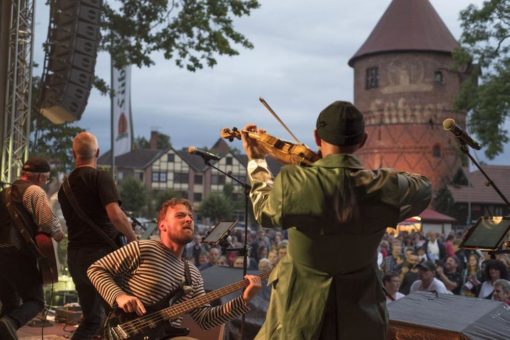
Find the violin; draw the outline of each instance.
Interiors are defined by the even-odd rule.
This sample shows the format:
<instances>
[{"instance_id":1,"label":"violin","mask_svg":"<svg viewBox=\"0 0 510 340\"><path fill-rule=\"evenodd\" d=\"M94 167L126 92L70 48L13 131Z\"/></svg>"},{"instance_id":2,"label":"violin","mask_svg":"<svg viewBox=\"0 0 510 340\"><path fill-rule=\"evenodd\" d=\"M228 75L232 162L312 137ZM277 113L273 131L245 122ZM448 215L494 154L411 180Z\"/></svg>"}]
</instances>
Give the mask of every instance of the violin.
<instances>
[{"instance_id":1,"label":"violin","mask_svg":"<svg viewBox=\"0 0 510 340\"><path fill-rule=\"evenodd\" d=\"M227 139L231 142L235 139L241 140L241 132L246 132L250 138L257 142L257 146L264 150L268 155L285 164L305 165L307 166L320 159L320 156L303 144L297 144L282 140L264 132L240 131L235 127L233 128L223 128L220 133L220 137Z\"/></svg>"}]
</instances>

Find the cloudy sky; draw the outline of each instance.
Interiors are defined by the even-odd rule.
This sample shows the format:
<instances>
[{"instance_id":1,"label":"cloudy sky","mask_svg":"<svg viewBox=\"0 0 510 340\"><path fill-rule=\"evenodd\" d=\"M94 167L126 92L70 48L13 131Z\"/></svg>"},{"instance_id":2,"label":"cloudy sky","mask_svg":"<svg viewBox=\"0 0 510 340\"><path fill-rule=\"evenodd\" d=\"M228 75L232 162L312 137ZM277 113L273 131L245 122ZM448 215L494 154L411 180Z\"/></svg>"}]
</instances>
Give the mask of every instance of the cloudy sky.
<instances>
[{"instance_id":1,"label":"cloudy sky","mask_svg":"<svg viewBox=\"0 0 510 340\"><path fill-rule=\"evenodd\" d=\"M260 0L261 7L249 16L237 20L236 28L254 44L254 50L240 49L240 56L219 58L217 66L192 73L176 67L172 60L166 60L160 55L155 55L156 65L150 68L132 69L132 104L135 135L149 137L151 129L170 135L173 146L179 148L194 145L198 147L211 146L219 137L219 130L224 127L241 127L249 122L259 125L275 136L290 140L290 137L258 101L263 96L300 140L313 148L312 133L317 113L335 99L353 101L353 69L346 64L366 39L389 4L391 0ZM110 149L110 111L109 100L93 90L86 109L77 125L97 134L102 151ZM432 4L456 38L460 37L459 12L471 3L479 5L483 0L431 0ZM48 11L41 2L37 2L36 21L36 45L35 58L42 66L43 54L40 45L46 38ZM96 73L105 79L110 79L109 56L102 52L98 58ZM510 163L510 146L504 155L490 162L495 164ZM475 154L483 160L482 152Z\"/></svg>"}]
</instances>

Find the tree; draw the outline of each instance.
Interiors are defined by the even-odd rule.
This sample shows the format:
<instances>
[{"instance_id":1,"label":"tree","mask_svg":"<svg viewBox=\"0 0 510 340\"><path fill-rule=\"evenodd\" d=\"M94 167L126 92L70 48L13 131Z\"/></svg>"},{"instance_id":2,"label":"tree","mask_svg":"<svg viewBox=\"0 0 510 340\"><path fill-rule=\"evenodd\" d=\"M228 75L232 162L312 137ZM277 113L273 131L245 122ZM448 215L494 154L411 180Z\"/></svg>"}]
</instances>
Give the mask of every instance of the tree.
<instances>
[{"instance_id":1,"label":"tree","mask_svg":"<svg viewBox=\"0 0 510 340\"><path fill-rule=\"evenodd\" d=\"M224 194L217 192L212 192L202 201L199 207L199 212L202 217L210 218L216 224L219 220L223 219L232 218L233 208L229 201Z\"/></svg>"},{"instance_id":2,"label":"tree","mask_svg":"<svg viewBox=\"0 0 510 340\"><path fill-rule=\"evenodd\" d=\"M468 126L476 135L482 144L487 147L485 154L490 159L501 153L509 139L503 125L510 112L510 46L509 42L510 34L510 7L507 0L488 0L483 3L480 8L470 5L460 13L463 32L460 40L462 48L454 54L459 65L467 65L470 61L474 63L474 71L471 76L471 80L464 82L456 102L456 110L471 110ZM480 84L475 83L478 77Z\"/></svg>"},{"instance_id":3,"label":"tree","mask_svg":"<svg viewBox=\"0 0 510 340\"><path fill-rule=\"evenodd\" d=\"M181 198L182 196L181 194L170 188L166 190L156 191L154 197L154 201L156 213L157 214L160 208L164 202L173 198Z\"/></svg>"},{"instance_id":4,"label":"tree","mask_svg":"<svg viewBox=\"0 0 510 340\"><path fill-rule=\"evenodd\" d=\"M253 48L252 44L241 33L234 31L233 18L247 15L260 6L257 0L138 0L119 0L115 5L105 2L103 6L104 18L102 33L101 48L111 53L117 66L134 64L139 67L153 65L152 52L161 52L166 59L174 59L177 66L184 67L191 71L203 68L204 63L211 68L217 63L215 55L225 55L232 56L240 54L231 44L238 44L246 48Z\"/></svg>"},{"instance_id":5,"label":"tree","mask_svg":"<svg viewBox=\"0 0 510 340\"><path fill-rule=\"evenodd\" d=\"M136 214L140 214L145 208L147 203L147 194L144 186L139 180L134 177L126 177L120 184L119 189L120 197L123 203L123 207L126 211L130 211Z\"/></svg>"}]
</instances>

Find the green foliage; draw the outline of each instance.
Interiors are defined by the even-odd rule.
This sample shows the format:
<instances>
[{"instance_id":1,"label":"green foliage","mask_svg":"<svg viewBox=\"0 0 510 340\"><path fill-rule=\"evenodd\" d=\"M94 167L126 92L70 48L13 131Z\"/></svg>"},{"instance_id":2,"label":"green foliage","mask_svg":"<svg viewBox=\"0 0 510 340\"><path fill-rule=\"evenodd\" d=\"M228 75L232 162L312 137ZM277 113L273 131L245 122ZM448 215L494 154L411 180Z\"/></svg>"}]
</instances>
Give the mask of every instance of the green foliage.
<instances>
[{"instance_id":1,"label":"green foliage","mask_svg":"<svg viewBox=\"0 0 510 340\"><path fill-rule=\"evenodd\" d=\"M433 208L437 211L447 215L451 215L454 209L455 203L451 194L447 186L443 186L443 187L439 189L436 193L435 198L433 202Z\"/></svg>"},{"instance_id":2,"label":"green foliage","mask_svg":"<svg viewBox=\"0 0 510 340\"><path fill-rule=\"evenodd\" d=\"M210 218L214 223L216 223L223 219L227 219L232 217L233 211L233 206L224 194L216 192L212 192L202 201L199 207L199 212L202 217Z\"/></svg>"},{"instance_id":3,"label":"green foliage","mask_svg":"<svg viewBox=\"0 0 510 340\"><path fill-rule=\"evenodd\" d=\"M504 124L510 112L510 46L509 42L510 32L510 7L507 0L488 0L483 3L480 8L470 5L460 13L463 32L460 40L463 48L455 53L455 58L460 65L471 60L474 64L470 80L464 83L456 103L456 110L471 110L469 125L470 130L475 133L480 141L486 148L486 156L491 159L502 152L504 146L509 140ZM480 84L476 84L476 78L480 80Z\"/></svg>"},{"instance_id":4,"label":"green foliage","mask_svg":"<svg viewBox=\"0 0 510 340\"><path fill-rule=\"evenodd\" d=\"M174 59L177 66L185 67L191 72L203 68L204 64L211 67L217 63L215 55L225 55L232 56L240 54L231 44L238 44L245 48L254 47L242 34L234 30L233 17L249 16L252 10L258 8L260 3L256 0L120 0L120 6L104 3L104 21L102 33L102 48L111 52L117 66L134 64L139 67L153 65L155 61L151 57L152 52L161 52L166 59Z\"/></svg>"},{"instance_id":5,"label":"green foliage","mask_svg":"<svg viewBox=\"0 0 510 340\"><path fill-rule=\"evenodd\" d=\"M148 149L150 148L150 144L149 142L146 138L142 136L137 136L139 137L135 137L134 142L134 149Z\"/></svg>"},{"instance_id":6,"label":"green foliage","mask_svg":"<svg viewBox=\"0 0 510 340\"><path fill-rule=\"evenodd\" d=\"M145 188L142 183L134 177L127 177L123 179L119 186L119 191L121 199L123 204L122 206L124 210L132 212L138 215L144 210L147 203L147 194Z\"/></svg>"},{"instance_id":7,"label":"green foliage","mask_svg":"<svg viewBox=\"0 0 510 340\"><path fill-rule=\"evenodd\" d=\"M163 190L154 192L154 208L156 215L164 202L173 198L181 198L182 196L181 194L177 192L172 189L166 189L168 190Z\"/></svg>"}]
</instances>

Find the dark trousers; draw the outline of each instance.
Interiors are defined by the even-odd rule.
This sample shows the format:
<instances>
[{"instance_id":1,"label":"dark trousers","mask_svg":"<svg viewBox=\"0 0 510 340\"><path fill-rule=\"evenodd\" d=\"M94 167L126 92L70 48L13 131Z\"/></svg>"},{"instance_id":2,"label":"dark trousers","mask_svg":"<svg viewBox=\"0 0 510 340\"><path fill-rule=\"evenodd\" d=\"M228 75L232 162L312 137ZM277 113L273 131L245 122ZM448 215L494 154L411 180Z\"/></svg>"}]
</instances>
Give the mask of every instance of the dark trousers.
<instances>
[{"instance_id":1,"label":"dark trousers","mask_svg":"<svg viewBox=\"0 0 510 340\"><path fill-rule=\"evenodd\" d=\"M90 339L99 334L105 317L104 301L98 293L88 278L86 271L91 264L109 253L110 249L84 248L68 248L68 262L69 270L77 291L83 315L80 325L74 333L71 339L75 340Z\"/></svg>"},{"instance_id":2,"label":"dark trousers","mask_svg":"<svg viewBox=\"0 0 510 340\"><path fill-rule=\"evenodd\" d=\"M18 328L24 325L36 316L44 307L44 300L41 277L37 267L36 257L28 251L24 252L12 247L0 248L0 298L2 305L1 316L6 315L16 322Z\"/></svg>"}]
</instances>

